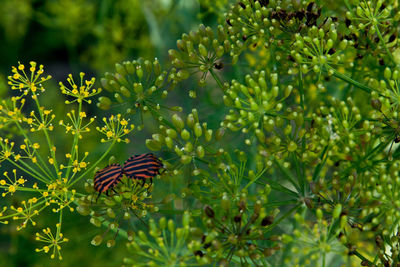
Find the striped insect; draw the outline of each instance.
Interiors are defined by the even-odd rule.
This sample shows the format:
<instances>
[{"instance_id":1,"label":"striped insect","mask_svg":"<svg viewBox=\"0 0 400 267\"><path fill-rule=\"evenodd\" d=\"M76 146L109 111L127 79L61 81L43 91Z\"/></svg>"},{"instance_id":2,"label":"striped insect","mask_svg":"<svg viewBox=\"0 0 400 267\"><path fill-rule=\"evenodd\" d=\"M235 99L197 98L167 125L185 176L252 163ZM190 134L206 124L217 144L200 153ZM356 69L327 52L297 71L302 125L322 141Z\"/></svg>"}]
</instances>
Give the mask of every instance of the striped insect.
<instances>
[{"instance_id":1,"label":"striped insect","mask_svg":"<svg viewBox=\"0 0 400 267\"><path fill-rule=\"evenodd\" d=\"M94 189L99 192L97 199L100 197L101 193L106 192L106 194L108 194L108 190L113 188L117 183L121 181L122 176L123 172L122 167L118 164L112 164L96 172L95 176L94 177Z\"/></svg>"},{"instance_id":2,"label":"striped insect","mask_svg":"<svg viewBox=\"0 0 400 267\"><path fill-rule=\"evenodd\" d=\"M126 176L134 179L138 179L143 180L143 185L146 179L150 179L151 184L152 182L152 178L161 173L159 171L163 166L162 162L156 156L151 153L136 155L130 157L125 163L122 171Z\"/></svg>"}]
</instances>

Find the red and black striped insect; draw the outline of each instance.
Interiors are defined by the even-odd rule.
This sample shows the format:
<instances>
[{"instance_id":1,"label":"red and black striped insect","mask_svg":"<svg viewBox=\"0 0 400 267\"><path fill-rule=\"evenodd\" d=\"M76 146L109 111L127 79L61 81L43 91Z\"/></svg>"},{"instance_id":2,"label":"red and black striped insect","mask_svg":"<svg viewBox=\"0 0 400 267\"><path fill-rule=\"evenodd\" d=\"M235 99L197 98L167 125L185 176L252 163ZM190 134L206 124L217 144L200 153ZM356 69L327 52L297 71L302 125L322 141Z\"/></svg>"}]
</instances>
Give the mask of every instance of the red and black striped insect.
<instances>
[{"instance_id":1,"label":"red and black striped insect","mask_svg":"<svg viewBox=\"0 0 400 267\"><path fill-rule=\"evenodd\" d=\"M127 176L134 179L142 179L144 184L145 179L150 179L150 182L152 182L152 178L161 173L159 171L163 166L162 162L156 156L151 153L136 155L130 157L125 163L123 167L122 172Z\"/></svg>"},{"instance_id":2,"label":"red and black striped insect","mask_svg":"<svg viewBox=\"0 0 400 267\"><path fill-rule=\"evenodd\" d=\"M112 164L96 172L95 176L94 177L94 189L99 192L98 198L100 197L101 193L106 192L107 195L109 189L111 189L121 180L123 172L122 167L118 164Z\"/></svg>"}]
</instances>

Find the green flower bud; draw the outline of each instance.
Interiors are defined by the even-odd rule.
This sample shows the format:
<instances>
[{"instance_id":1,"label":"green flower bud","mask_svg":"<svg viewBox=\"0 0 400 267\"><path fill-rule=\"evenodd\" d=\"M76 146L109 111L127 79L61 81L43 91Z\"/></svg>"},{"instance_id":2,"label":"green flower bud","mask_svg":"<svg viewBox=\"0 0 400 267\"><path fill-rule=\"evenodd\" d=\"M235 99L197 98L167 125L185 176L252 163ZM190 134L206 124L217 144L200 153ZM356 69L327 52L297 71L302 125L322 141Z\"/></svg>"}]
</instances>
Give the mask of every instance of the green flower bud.
<instances>
[{"instance_id":1,"label":"green flower bud","mask_svg":"<svg viewBox=\"0 0 400 267\"><path fill-rule=\"evenodd\" d=\"M97 235L92 239L91 244L95 246L99 246L102 242L103 239L101 235Z\"/></svg>"},{"instance_id":2,"label":"green flower bud","mask_svg":"<svg viewBox=\"0 0 400 267\"><path fill-rule=\"evenodd\" d=\"M146 141L146 145L149 149L153 151L157 151L161 150L161 144L158 142L152 139L147 139Z\"/></svg>"},{"instance_id":3,"label":"green flower bud","mask_svg":"<svg viewBox=\"0 0 400 267\"><path fill-rule=\"evenodd\" d=\"M205 58L209 57L208 56L208 52L207 49L203 44L199 44L198 50L199 50L200 55L204 57Z\"/></svg>"},{"instance_id":4,"label":"green flower bud","mask_svg":"<svg viewBox=\"0 0 400 267\"><path fill-rule=\"evenodd\" d=\"M195 124L195 120L193 114L189 114L187 118L187 124L189 128L193 128L194 124Z\"/></svg>"},{"instance_id":5,"label":"green flower bud","mask_svg":"<svg viewBox=\"0 0 400 267\"><path fill-rule=\"evenodd\" d=\"M182 225L185 227L189 227L190 220L190 216L189 212L185 211L182 218Z\"/></svg>"},{"instance_id":6,"label":"green flower bud","mask_svg":"<svg viewBox=\"0 0 400 267\"><path fill-rule=\"evenodd\" d=\"M225 133L225 128L221 127L222 128L217 129L215 136L215 139L219 141L220 140L221 140ZM206 135L207 137L207 134Z\"/></svg>"},{"instance_id":7,"label":"green flower bud","mask_svg":"<svg viewBox=\"0 0 400 267\"><path fill-rule=\"evenodd\" d=\"M108 240L106 244L107 247L110 248L114 246L115 246L115 241L113 238L112 240Z\"/></svg>"},{"instance_id":8,"label":"green flower bud","mask_svg":"<svg viewBox=\"0 0 400 267\"><path fill-rule=\"evenodd\" d=\"M181 158L181 163L185 164L189 164L192 160L192 157L187 155L182 155Z\"/></svg>"},{"instance_id":9,"label":"green flower bud","mask_svg":"<svg viewBox=\"0 0 400 267\"><path fill-rule=\"evenodd\" d=\"M142 69L141 66L137 66L136 69L136 73L140 81L141 79L142 81L143 75L144 74Z\"/></svg>"},{"instance_id":10,"label":"green flower bud","mask_svg":"<svg viewBox=\"0 0 400 267\"><path fill-rule=\"evenodd\" d=\"M264 143L265 141L265 136L263 131L259 129L257 129L256 128L255 133L258 139L261 143Z\"/></svg>"},{"instance_id":11,"label":"green flower bud","mask_svg":"<svg viewBox=\"0 0 400 267\"><path fill-rule=\"evenodd\" d=\"M108 206L110 207L115 205L116 204L115 201L111 200L113 199L107 198L105 200L104 198L104 203Z\"/></svg>"},{"instance_id":12,"label":"green flower bud","mask_svg":"<svg viewBox=\"0 0 400 267\"><path fill-rule=\"evenodd\" d=\"M143 92L143 87L141 83L134 83L133 85L135 93L139 94Z\"/></svg>"},{"instance_id":13,"label":"green flower bud","mask_svg":"<svg viewBox=\"0 0 400 267\"><path fill-rule=\"evenodd\" d=\"M287 98L289 96L293 89L293 86L292 85L288 85L285 90L284 93L284 98Z\"/></svg>"},{"instance_id":14,"label":"green flower bud","mask_svg":"<svg viewBox=\"0 0 400 267\"><path fill-rule=\"evenodd\" d=\"M291 141L290 142L288 146L288 150L289 152L293 152L296 151L297 147L297 144L295 142Z\"/></svg>"},{"instance_id":15,"label":"green flower bud","mask_svg":"<svg viewBox=\"0 0 400 267\"><path fill-rule=\"evenodd\" d=\"M193 150L193 144L190 142L188 142L186 143L184 148L187 153L191 153Z\"/></svg>"},{"instance_id":16,"label":"green flower bud","mask_svg":"<svg viewBox=\"0 0 400 267\"><path fill-rule=\"evenodd\" d=\"M389 80L391 77L391 72L390 68L386 67L384 71L384 77Z\"/></svg>"},{"instance_id":17,"label":"green flower bud","mask_svg":"<svg viewBox=\"0 0 400 267\"><path fill-rule=\"evenodd\" d=\"M168 229L170 232L174 232L175 230L175 224L173 220L171 219L169 219L167 224L168 228Z\"/></svg>"},{"instance_id":18,"label":"green flower bud","mask_svg":"<svg viewBox=\"0 0 400 267\"><path fill-rule=\"evenodd\" d=\"M340 215L342 211L342 206L340 203L336 205L333 211L333 213L332 217L335 219L339 218Z\"/></svg>"},{"instance_id":19,"label":"green flower bud","mask_svg":"<svg viewBox=\"0 0 400 267\"><path fill-rule=\"evenodd\" d=\"M203 147L202 146L198 146L196 149L197 156L200 158L203 158L205 154L205 151Z\"/></svg>"},{"instance_id":20,"label":"green flower bud","mask_svg":"<svg viewBox=\"0 0 400 267\"><path fill-rule=\"evenodd\" d=\"M172 122L175 127L180 130L184 128L184 124L183 120L178 116L180 115L174 114L172 117Z\"/></svg>"},{"instance_id":21,"label":"green flower bud","mask_svg":"<svg viewBox=\"0 0 400 267\"><path fill-rule=\"evenodd\" d=\"M124 86L123 85L120 89L121 92L125 97L129 98L131 95L130 91Z\"/></svg>"},{"instance_id":22,"label":"green flower bud","mask_svg":"<svg viewBox=\"0 0 400 267\"><path fill-rule=\"evenodd\" d=\"M167 129L166 132L166 133L169 137L173 139L177 138L177 132L175 130L171 129Z\"/></svg>"},{"instance_id":23,"label":"green flower bud","mask_svg":"<svg viewBox=\"0 0 400 267\"><path fill-rule=\"evenodd\" d=\"M115 218L116 215L115 215L114 211L110 208L109 207L106 211L107 216L110 218Z\"/></svg>"},{"instance_id":24,"label":"green flower bud","mask_svg":"<svg viewBox=\"0 0 400 267\"><path fill-rule=\"evenodd\" d=\"M161 144L164 143L164 136L160 134L153 134L152 137L152 139L156 141Z\"/></svg>"},{"instance_id":25,"label":"green flower bud","mask_svg":"<svg viewBox=\"0 0 400 267\"><path fill-rule=\"evenodd\" d=\"M160 218L159 223L160 229L163 230L166 228L167 224L166 218L165 217L161 217L163 218Z\"/></svg>"},{"instance_id":26,"label":"green flower bud","mask_svg":"<svg viewBox=\"0 0 400 267\"><path fill-rule=\"evenodd\" d=\"M212 133L214 132L210 129L206 130L208 131L205 131L205 138L206 142L210 142L212 138Z\"/></svg>"},{"instance_id":27,"label":"green flower bud","mask_svg":"<svg viewBox=\"0 0 400 267\"><path fill-rule=\"evenodd\" d=\"M94 217L91 217L90 220L90 224L91 222L94 226L99 227L101 226L101 222L98 218Z\"/></svg>"},{"instance_id":28,"label":"green flower bud","mask_svg":"<svg viewBox=\"0 0 400 267\"><path fill-rule=\"evenodd\" d=\"M115 93L114 96L115 100L116 99L118 103L123 103L124 101L119 93Z\"/></svg>"},{"instance_id":29,"label":"green flower bud","mask_svg":"<svg viewBox=\"0 0 400 267\"><path fill-rule=\"evenodd\" d=\"M148 240L146 234L141 230L138 231L138 236L141 241L145 243L148 243Z\"/></svg>"},{"instance_id":30,"label":"green flower bud","mask_svg":"<svg viewBox=\"0 0 400 267\"><path fill-rule=\"evenodd\" d=\"M184 236L185 232L183 228L177 228L176 231L176 235L178 240L182 239Z\"/></svg>"},{"instance_id":31,"label":"green flower bud","mask_svg":"<svg viewBox=\"0 0 400 267\"><path fill-rule=\"evenodd\" d=\"M129 220L131 218L131 214L128 212L124 212L123 219L125 220Z\"/></svg>"},{"instance_id":32,"label":"green flower bud","mask_svg":"<svg viewBox=\"0 0 400 267\"><path fill-rule=\"evenodd\" d=\"M178 75L176 76L180 79L178 80L184 80L189 78L190 74L187 70L179 70L176 75Z\"/></svg>"},{"instance_id":33,"label":"green flower bud","mask_svg":"<svg viewBox=\"0 0 400 267\"><path fill-rule=\"evenodd\" d=\"M89 215L91 210L90 209L87 205L78 205L76 209L78 212L79 213L84 216L85 216Z\"/></svg>"},{"instance_id":34,"label":"green flower bud","mask_svg":"<svg viewBox=\"0 0 400 267\"><path fill-rule=\"evenodd\" d=\"M185 129L184 128L181 132L181 135L182 139L186 141L190 139L190 135L189 131L188 131Z\"/></svg>"},{"instance_id":35,"label":"green flower bud","mask_svg":"<svg viewBox=\"0 0 400 267\"><path fill-rule=\"evenodd\" d=\"M165 141L165 143L169 149L172 149L173 147L173 142L172 138L171 138L167 136L164 141Z\"/></svg>"},{"instance_id":36,"label":"green flower bud","mask_svg":"<svg viewBox=\"0 0 400 267\"><path fill-rule=\"evenodd\" d=\"M323 218L323 214L321 209L317 209L316 214L317 219L320 220Z\"/></svg>"},{"instance_id":37,"label":"green flower bud","mask_svg":"<svg viewBox=\"0 0 400 267\"><path fill-rule=\"evenodd\" d=\"M119 74L124 76L128 74L127 73L125 67L118 63L116 63L115 66L116 72L119 73Z\"/></svg>"},{"instance_id":38,"label":"green flower bud","mask_svg":"<svg viewBox=\"0 0 400 267\"><path fill-rule=\"evenodd\" d=\"M196 137L200 137L202 134L202 128L199 123L196 123L194 126L194 133Z\"/></svg>"}]
</instances>

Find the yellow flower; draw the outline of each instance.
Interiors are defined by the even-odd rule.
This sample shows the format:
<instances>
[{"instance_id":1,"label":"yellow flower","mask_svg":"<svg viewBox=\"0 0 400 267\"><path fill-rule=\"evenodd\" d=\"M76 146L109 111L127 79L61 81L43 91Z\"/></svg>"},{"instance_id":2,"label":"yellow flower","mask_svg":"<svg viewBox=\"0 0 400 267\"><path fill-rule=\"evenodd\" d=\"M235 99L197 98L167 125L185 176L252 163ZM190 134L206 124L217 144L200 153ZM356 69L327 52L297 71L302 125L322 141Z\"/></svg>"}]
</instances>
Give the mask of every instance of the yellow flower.
<instances>
[{"instance_id":1,"label":"yellow flower","mask_svg":"<svg viewBox=\"0 0 400 267\"><path fill-rule=\"evenodd\" d=\"M8 189L9 192L12 193L16 192L16 187L14 185L10 185Z\"/></svg>"},{"instance_id":2,"label":"yellow flower","mask_svg":"<svg viewBox=\"0 0 400 267\"><path fill-rule=\"evenodd\" d=\"M37 143L35 143L31 146L35 149L39 149L40 147L41 146Z\"/></svg>"},{"instance_id":3,"label":"yellow flower","mask_svg":"<svg viewBox=\"0 0 400 267\"><path fill-rule=\"evenodd\" d=\"M7 182L3 179L1 180L0 181L0 185L5 185L6 183Z\"/></svg>"}]
</instances>

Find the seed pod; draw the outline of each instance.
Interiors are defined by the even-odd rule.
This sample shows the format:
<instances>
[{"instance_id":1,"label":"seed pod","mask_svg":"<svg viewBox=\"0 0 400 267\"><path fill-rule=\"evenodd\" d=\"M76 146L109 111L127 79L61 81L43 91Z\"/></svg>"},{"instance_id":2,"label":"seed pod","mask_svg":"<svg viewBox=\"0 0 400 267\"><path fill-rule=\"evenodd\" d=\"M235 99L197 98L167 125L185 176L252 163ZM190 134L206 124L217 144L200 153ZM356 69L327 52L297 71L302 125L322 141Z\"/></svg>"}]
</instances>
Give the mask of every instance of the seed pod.
<instances>
[{"instance_id":1,"label":"seed pod","mask_svg":"<svg viewBox=\"0 0 400 267\"><path fill-rule=\"evenodd\" d=\"M265 217L264 217L261 222L261 226L268 226L272 224L274 219L274 217L270 215Z\"/></svg>"},{"instance_id":2,"label":"seed pod","mask_svg":"<svg viewBox=\"0 0 400 267\"><path fill-rule=\"evenodd\" d=\"M375 109L379 111L381 110L382 104L380 100L378 99L372 99L371 102L371 106Z\"/></svg>"},{"instance_id":3,"label":"seed pod","mask_svg":"<svg viewBox=\"0 0 400 267\"><path fill-rule=\"evenodd\" d=\"M84 216L85 216L89 215L91 210L90 209L87 205L79 205L76 209L78 212L79 213Z\"/></svg>"},{"instance_id":4,"label":"seed pod","mask_svg":"<svg viewBox=\"0 0 400 267\"><path fill-rule=\"evenodd\" d=\"M92 239L91 244L95 246L99 246L102 242L103 239L101 235L97 235Z\"/></svg>"},{"instance_id":5,"label":"seed pod","mask_svg":"<svg viewBox=\"0 0 400 267\"><path fill-rule=\"evenodd\" d=\"M199 123L196 123L194 126L194 132L196 137L200 137L202 134L202 128Z\"/></svg>"},{"instance_id":6,"label":"seed pod","mask_svg":"<svg viewBox=\"0 0 400 267\"><path fill-rule=\"evenodd\" d=\"M215 214L214 210L208 205L207 205L204 207L204 211L206 215L210 218L214 218Z\"/></svg>"},{"instance_id":7,"label":"seed pod","mask_svg":"<svg viewBox=\"0 0 400 267\"><path fill-rule=\"evenodd\" d=\"M332 217L335 219L339 218L340 215L342 211L342 206L340 203L336 205L333 212Z\"/></svg>"},{"instance_id":8,"label":"seed pod","mask_svg":"<svg viewBox=\"0 0 400 267\"><path fill-rule=\"evenodd\" d=\"M189 131L188 131L185 129L184 128L181 132L181 135L182 139L186 141L190 139L190 135Z\"/></svg>"},{"instance_id":9,"label":"seed pod","mask_svg":"<svg viewBox=\"0 0 400 267\"><path fill-rule=\"evenodd\" d=\"M184 123L182 119L181 119L179 115L175 114L172 117L172 122L177 129L180 130L184 128Z\"/></svg>"},{"instance_id":10,"label":"seed pod","mask_svg":"<svg viewBox=\"0 0 400 267\"><path fill-rule=\"evenodd\" d=\"M192 160L192 157L187 155L182 155L181 158L181 163L185 164L189 164Z\"/></svg>"},{"instance_id":11,"label":"seed pod","mask_svg":"<svg viewBox=\"0 0 400 267\"><path fill-rule=\"evenodd\" d=\"M110 218L115 218L116 215L113 210L114 209L108 208L106 211L107 216Z\"/></svg>"},{"instance_id":12,"label":"seed pod","mask_svg":"<svg viewBox=\"0 0 400 267\"><path fill-rule=\"evenodd\" d=\"M91 222L94 226L99 227L101 226L101 222L98 218L94 217L91 217L90 220L90 224Z\"/></svg>"},{"instance_id":13,"label":"seed pod","mask_svg":"<svg viewBox=\"0 0 400 267\"><path fill-rule=\"evenodd\" d=\"M205 154L205 151L203 147L202 146L198 146L196 149L197 156L200 158L203 158Z\"/></svg>"},{"instance_id":14,"label":"seed pod","mask_svg":"<svg viewBox=\"0 0 400 267\"><path fill-rule=\"evenodd\" d=\"M147 139L145 143L146 143L146 145L149 149L153 151L157 151L161 150L161 144L158 142L152 139Z\"/></svg>"},{"instance_id":15,"label":"seed pod","mask_svg":"<svg viewBox=\"0 0 400 267\"><path fill-rule=\"evenodd\" d=\"M208 54L207 48L202 44L199 44L198 48L201 56L204 56L202 57L207 58Z\"/></svg>"}]
</instances>

